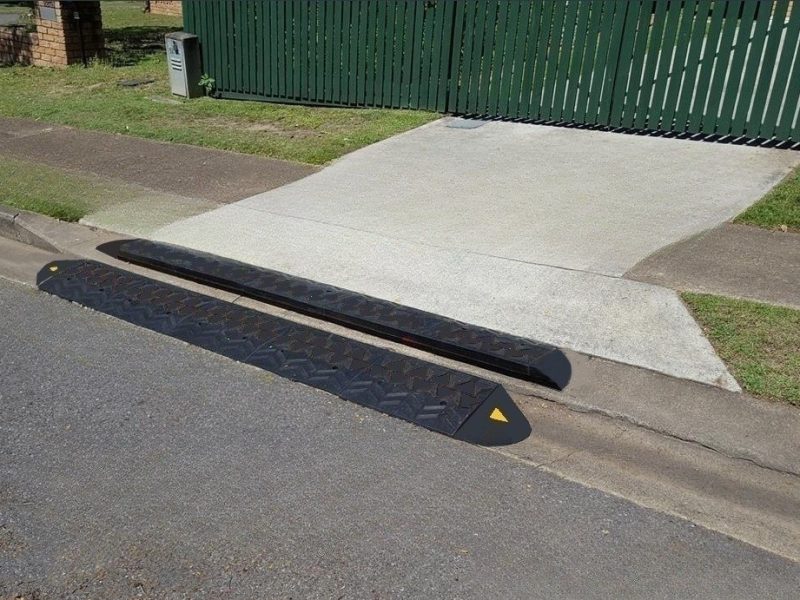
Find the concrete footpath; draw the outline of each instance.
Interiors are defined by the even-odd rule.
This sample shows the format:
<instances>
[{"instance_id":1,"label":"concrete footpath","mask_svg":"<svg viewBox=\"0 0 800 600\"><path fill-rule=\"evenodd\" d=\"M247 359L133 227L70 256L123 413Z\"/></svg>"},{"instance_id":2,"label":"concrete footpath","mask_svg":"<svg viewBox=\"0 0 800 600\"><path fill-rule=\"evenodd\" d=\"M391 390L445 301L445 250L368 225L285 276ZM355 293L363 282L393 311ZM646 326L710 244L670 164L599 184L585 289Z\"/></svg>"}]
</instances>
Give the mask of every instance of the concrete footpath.
<instances>
[{"instance_id":1,"label":"concrete footpath","mask_svg":"<svg viewBox=\"0 0 800 600\"><path fill-rule=\"evenodd\" d=\"M800 308L800 234L766 230L743 225L725 224L665 248L644 260L625 274L627 278L676 289L730 296Z\"/></svg>"},{"instance_id":2,"label":"concrete footpath","mask_svg":"<svg viewBox=\"0 0 800 600\"><path fill-rule=\"evenodd\" d=\"M473 129L459 128L459 119L444 119L347 155L319 173L283 187L165 227L153 234L154 238L310 278L462 320L670 375L736 390L740 389L674 291L622 278L623 274L656 250L730 219L777 183L800 159L796 152L492 121Z\"/></svg>"},{"instance_id":3,"label":"concrete footpath","mask_svg":"<svg viewBox=\"0 0 800 600\"><path fill-rule=\"evenodd\" d=\"M319 171L315 166L187 145L166 143L125 136L82 130L23 119L0 118L0 155L101 178L110 190L119 185L129 199L121 202L111 196L106 205L84 217L84 223L110 230L135 235L146 235L162 226L286 184Z\"/></svg>"}]
</instances>

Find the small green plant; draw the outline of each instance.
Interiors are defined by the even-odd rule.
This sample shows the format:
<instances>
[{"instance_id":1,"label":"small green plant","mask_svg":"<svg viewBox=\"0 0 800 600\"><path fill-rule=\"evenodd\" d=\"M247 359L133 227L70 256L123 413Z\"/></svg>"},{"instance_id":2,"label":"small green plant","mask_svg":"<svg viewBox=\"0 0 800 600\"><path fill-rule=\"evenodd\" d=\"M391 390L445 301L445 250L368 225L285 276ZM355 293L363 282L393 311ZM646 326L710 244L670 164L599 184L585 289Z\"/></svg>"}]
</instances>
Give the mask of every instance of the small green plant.
<instances>
[{"instance_id":1,"label":"small green plant","mask_svg":"<svg viewBox=\"0 0 800 600\"><path fill-rule=\"evenodd\" d=\"M211 77L205 72L200 79L198 85L205 89L206 95L210 95L213 91L215 86L215 79Z\"/></svg>"}]
</instances>

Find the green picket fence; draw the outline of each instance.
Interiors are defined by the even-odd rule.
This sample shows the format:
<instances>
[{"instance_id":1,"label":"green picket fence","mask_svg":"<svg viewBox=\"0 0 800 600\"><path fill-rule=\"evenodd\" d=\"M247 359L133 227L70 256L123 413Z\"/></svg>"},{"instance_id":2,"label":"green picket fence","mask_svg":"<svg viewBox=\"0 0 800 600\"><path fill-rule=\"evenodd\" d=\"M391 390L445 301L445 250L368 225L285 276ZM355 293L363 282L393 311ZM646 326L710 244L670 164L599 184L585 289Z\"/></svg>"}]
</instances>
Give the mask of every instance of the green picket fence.
<instances>
[{"instance_id":1,"label":"green picket fence","mask_svg":"<svg viewBox=\"0 0 800 600\"><path fill-rule=\"evenodd\" d=\"M205 70L214 80L219 97L346 106L412 108L505 118L793 141L800 142L800 3L789 0L184 0L185 29L200 37Z\"/></svg>"}]
</instances>

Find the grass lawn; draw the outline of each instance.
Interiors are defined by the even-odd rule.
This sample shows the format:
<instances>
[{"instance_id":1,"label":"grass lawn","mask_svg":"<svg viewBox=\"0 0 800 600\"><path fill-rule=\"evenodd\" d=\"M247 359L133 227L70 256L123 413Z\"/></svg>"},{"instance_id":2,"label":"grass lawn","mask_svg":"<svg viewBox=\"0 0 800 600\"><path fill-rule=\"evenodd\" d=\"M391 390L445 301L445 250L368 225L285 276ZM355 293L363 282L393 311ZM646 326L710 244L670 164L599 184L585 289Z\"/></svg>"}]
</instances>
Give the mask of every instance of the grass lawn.
<instances>
[{"instance_id":1,"label":"grass lawn","mask_svg":"<svg viewBox=\"0 0 800 600\"><path fill-rule=\"evenodd\" d=\"M107 204L110 197L116 202L125 201L127 192L117 186L112 187L100 178L76 174L34 163L4 157L0 162L0 181L4 182L0 190L0 203L20 209L41 213L66 221L77 221L97 207Z\"/></svg>"},{"instance_id":2,"label":"grass lawn","mask_svg":"<svg viewBox=\"0 0 800 600\"><path fill-rule=\"evenodd\" d=\"M788 230L800 232L800 168L798 168L768 193L759 201L736 218L734 222L756 226L769 229L777 229L784 225Z\"/></svg>"},{"instance_id":3,"label":"grass lawn","mask_svg":"<svg viewBox=\"0 0 800 600\"><path fill-rule=\"evenodd\" d=\"M102 2L108 50L107 58L86 68L75 66L65 69L52 69L14 66L0 69L0 116L30 118L83 128L211 147L314 164L323 164L351 151L438 118L436 114L422 111L322 108L203 98L186 102L172 97L169 91L162 35L181 28L181 19L142 13L143 2ZM120 80L154 80L138 87L120 87Z\"/></svg>"},{"instance_id":4,"label":"grass lawn","mask_svg":"<svg viewBox=\"0 0 800 600\"><path fill-rule=\"evenodd\" d=\"M800 311L760 303L704 294L682 293L683 299L690 308L717 351L745 390L754 395L765 398L787 402L800 408Z\"/></svg>"}]
</instances>

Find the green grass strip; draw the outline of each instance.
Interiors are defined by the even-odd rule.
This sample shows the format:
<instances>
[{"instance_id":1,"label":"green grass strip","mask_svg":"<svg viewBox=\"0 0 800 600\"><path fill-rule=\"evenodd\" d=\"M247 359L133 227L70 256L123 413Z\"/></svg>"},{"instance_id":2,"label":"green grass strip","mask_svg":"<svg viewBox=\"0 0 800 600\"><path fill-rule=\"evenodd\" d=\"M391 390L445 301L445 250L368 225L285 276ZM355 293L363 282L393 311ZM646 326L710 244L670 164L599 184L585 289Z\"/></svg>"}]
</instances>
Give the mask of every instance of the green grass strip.
<instances>
[{"instance_id":1,"label":"green grass strip","mask_svg":"<svg viewBox=\"0 0 800 600\"><path fill-rule=\"evenodd\" d=\"M39 213L66 221L75 222L96 208L112 201L119 202L133 196L133 192L127 193L119 188L110 186L100 179L89 176L76 174L38 164L3 157L0 161L0 179L3 183L0 193L0 203L15 208Z\"/></svg>"},{"instance_id":2,"label":"green grass strip","mask_svg":"<svg viewBox=\"0 0 800 600\"><path fill-rule=\"evenodd\" d=\"M777 229L783 226L792 231L800 232L800 168L796 170L776 186L759 201L736 218L734 222L756 226L768 229Z\"/></svg>"},{"instance_id":3,"label":"green grass strip","mask_svg":"<svg viewBox=\"0 0 800 600\"><path fill-rule=\"evenodd\" d=\"M746 391L756 396L785 402L800 407L800 310L707 294L683 293L682 297L691 310L720 356Z\"/></svg>"}]
</instances>

